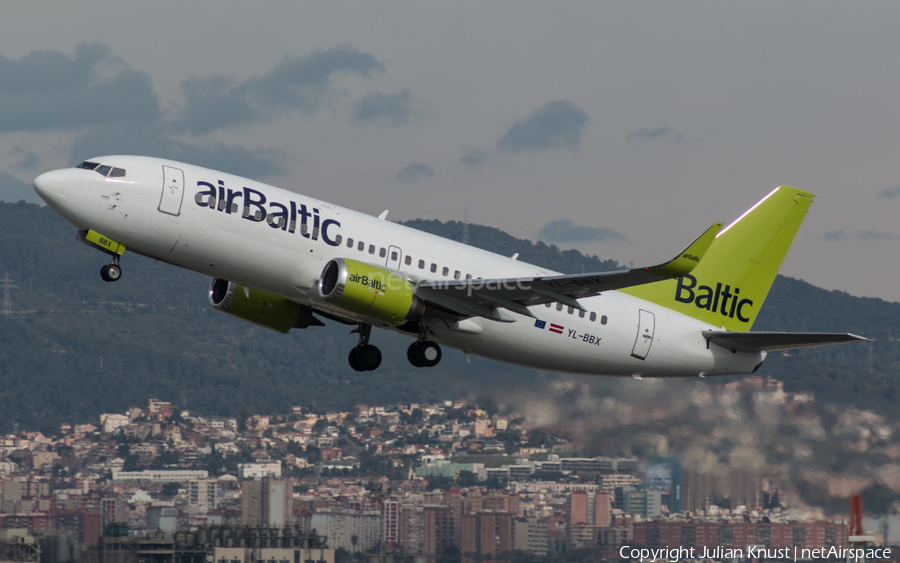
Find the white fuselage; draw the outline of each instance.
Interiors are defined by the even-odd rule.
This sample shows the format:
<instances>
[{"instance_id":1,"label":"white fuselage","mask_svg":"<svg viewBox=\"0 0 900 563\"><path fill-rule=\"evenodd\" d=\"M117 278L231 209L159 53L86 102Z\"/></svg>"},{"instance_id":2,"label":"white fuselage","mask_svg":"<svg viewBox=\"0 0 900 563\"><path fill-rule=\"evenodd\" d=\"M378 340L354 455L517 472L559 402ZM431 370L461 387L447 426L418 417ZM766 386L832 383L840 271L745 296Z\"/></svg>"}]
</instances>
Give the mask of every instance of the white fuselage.
<instances>
[{"instance_id":1,"label":"white fuselage","mask_svg":"<svg viewBox=\"0 0 900 563\"><path fill-rule=\"evenodd\" d=\"M42 175L35 187L48 204L80 229L91 229L125 245L128 250L198 272L262 290L341 317L367 322L317 299L316 282L326 262L333 258L349 258L398 270L410 279L514 278L553 275L551 271L272 186L193 165L147 157L113 156L94 160L126 170L125 176L107 178L89 169L63 169ZM700 332L720 329L667 308L612 290L595 297L580 299L586 313L555 303L530 307L536 319L512 313L515 322L498 322L476 317L455 323L435 322L428 324L429 340L488 358L540 369L598 375L657 377L742 374L751 372L766 358L764 353L735 353L707 342ZM217 192L212 207L208 204L210 190Z\"/></svg>"}]
</instances>

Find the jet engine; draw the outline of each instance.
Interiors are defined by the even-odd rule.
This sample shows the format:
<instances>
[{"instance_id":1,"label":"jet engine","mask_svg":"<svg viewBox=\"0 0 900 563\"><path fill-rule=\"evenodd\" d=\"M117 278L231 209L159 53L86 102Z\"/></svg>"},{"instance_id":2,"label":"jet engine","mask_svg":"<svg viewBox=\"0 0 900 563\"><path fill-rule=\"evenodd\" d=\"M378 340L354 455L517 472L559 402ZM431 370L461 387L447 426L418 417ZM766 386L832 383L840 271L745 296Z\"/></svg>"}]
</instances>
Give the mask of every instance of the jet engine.
<instances>
[{"instance_id":1,"label":"jet engine","mask_svg":"<svg viewBox=\"0 0 900 563\"><path fill-rule=\"evenodd\" d=\"M319 280L318 291L319 295L324 301L347 311L382 322L397 325L421 318L425 308L424 302L414 295L415 291L411 283L399 272L382 267L350 259L338 258L329 261L325 266Z\"/></svg>"},{"instance_id":2,"label":"jet engine","mask_svg":"<svg viewBox=\"0 0 900 563\"><path fill-rule=\"evenodd\" d=\"M222 279L212 279L209 291L209 302L216 309L238 318L285 334L292 328L306 328L311 325L322 325L323 323L314 317L312 309L278 296Z\"/></svg>"}]
</instances>

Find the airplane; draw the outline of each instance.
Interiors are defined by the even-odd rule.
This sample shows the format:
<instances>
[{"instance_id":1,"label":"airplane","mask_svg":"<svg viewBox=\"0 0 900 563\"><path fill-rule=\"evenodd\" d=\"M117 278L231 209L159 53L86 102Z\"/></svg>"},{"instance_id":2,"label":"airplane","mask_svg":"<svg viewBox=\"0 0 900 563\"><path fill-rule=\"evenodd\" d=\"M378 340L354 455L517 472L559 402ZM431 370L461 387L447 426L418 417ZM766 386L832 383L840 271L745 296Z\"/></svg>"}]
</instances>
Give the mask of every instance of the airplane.
<instances>
[{"instance_id":1,"label":"airplane","mask_svg":"<svg viewBox=\"0 0 900 563\"><path fill-rule=\"evenodd\" d=\"M788 185L778 187L727 226L716 222L670 261L655 266L585 274L563 274L386 221L387 210L377 217L230 174L166 159L122 155L92 158L74 167L46 172L34 179L34 189L45 202L78 229L77 239L111 256L99 273L106 282L120 281L125 250L211 276L208 298L214 309L279 332L323 325L323 319L356 325L357 341L347 358L354 371L372 371L380 365L383 354L371 341L372 327L393 330L414 337L406 356L413 367L433 367L441 361L442 345L490 359L540 369L591 375L646 377L683 377L746 374L758 370L769 352L868 340L849 333L753 332L749 331L814 196Z\"/></svg>"}]
</instances>

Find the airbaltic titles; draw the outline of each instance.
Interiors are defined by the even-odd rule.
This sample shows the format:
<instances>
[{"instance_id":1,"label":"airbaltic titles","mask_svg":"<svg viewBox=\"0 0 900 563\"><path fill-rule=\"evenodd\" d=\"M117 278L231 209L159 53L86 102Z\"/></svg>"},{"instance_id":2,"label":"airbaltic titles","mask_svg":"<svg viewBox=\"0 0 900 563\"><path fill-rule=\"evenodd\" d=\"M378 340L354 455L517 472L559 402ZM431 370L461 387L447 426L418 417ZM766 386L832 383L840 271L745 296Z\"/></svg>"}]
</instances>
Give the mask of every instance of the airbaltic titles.
<instances>
[{"instance_id":1,"label":"airbaltic titles","mask_svg":"<svg viewBox=\"0 0 900 563\"><path fill-rule=\"evenodd\" d=\"M305 204L298 204L292 200L287 205L274 201L269 201L263 192L245 187L237 191L225 187L224 181L218 180L218 187L206 181L197 181L198 187L207 187L205 191L196 192L194 200L199 207L205 207L229 214L236 214L238 209L237 199L243 199L242 218L254 222L266 222L270 227L291 233L296 233L298 216L301 236L318 241L320 234L322 241L331 246L339 246L339 241L332 236L336 233L329 232L329 228L340 229L340 222L334 219L321 219L319 208L313 208L311 213ZM307 224L312 217L312 228ZM268 212L263 206L268 203Z\"/></svg>"}]
</instances>

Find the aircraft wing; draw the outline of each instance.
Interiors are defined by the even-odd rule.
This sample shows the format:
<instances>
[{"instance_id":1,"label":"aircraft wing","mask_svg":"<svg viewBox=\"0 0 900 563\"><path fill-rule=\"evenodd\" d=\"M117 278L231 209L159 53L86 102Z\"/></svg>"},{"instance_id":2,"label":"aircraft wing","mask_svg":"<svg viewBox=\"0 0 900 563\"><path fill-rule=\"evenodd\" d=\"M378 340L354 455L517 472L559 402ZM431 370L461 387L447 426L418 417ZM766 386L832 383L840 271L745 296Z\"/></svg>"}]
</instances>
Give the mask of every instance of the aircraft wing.
<instances>
[{"instance_id":1,"label":"aircraft wing","mask_svg":"<svg viewBox=\"0 0 900 563\"><path fill-rule=\"evenodd\" d=\"M818 333L796 332L739 332L717 331L703 331L703 336L709 341L732 351L753 352L770 352L862 341L871 342L871 340L860 336L848 333Z\"/></svg>"},{"instance_id":2,"label":"aircraft wing","mask_svg":"<svg viewBox=\"0 0 900 563\"><path fill-rule=\"evenodd\" d=\"M724 224L715 223L674 258L660 265L649 267L598 273L561 275L521 278L422 281L416 285L416 295L433 304L462 316L479 316L493 320L509 322L515 320L503 310L508 310L530 317L534 316L526 307L553 302L558 302L577 309L583 310L577 299L597 295L603 292L682 276L690 272L699 262Z\"/></svg>"}]
</instances>

